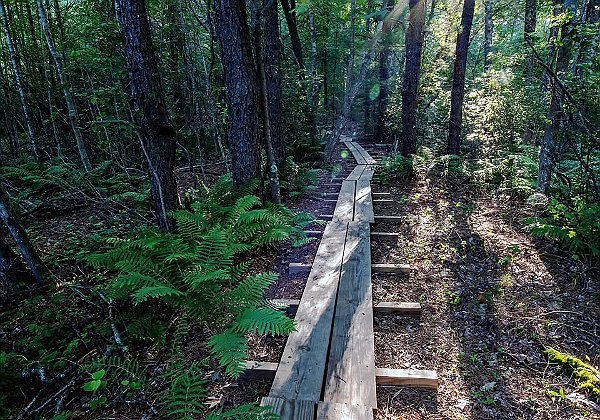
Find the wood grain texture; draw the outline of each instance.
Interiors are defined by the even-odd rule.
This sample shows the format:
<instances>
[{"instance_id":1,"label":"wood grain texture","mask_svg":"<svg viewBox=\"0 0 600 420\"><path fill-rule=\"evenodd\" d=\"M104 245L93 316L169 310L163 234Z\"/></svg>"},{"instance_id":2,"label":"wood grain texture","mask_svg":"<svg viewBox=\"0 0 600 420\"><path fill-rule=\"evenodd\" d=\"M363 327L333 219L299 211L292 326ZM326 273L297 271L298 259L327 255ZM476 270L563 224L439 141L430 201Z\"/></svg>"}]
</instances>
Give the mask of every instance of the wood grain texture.
<instances>
[{"instance_id":1,"label":"wood grain texture","mask_svg":"<svg viewBox=\"0 0 600 420\"><path fill-rule=\"evenodd\" d=\"M372 264L372 268L373 272L384 273L402 273L406 274L410 273L411 269L410 265L400 264Z\"/></svg>"},{"instance_id":2,"label":"wood grain texture","mask_svg":"<svg viewBox=\"0 0 600 420\"><path fill-rule=\"evenodd\" d=\"M316 402L299 400L288 400L280 398L266 397L262 397L260 406L269 406L273 407L266 412L269 413L273 413L278 415L281 420L313 420L315 416Z\"/></svg>"},{"instance_id":3,"label":"wood grain texture","mask_svg":"<svg viewBox=\"0 0 600 420\"><path fill-rule=\"evenodd\" d=\"M319 402L317 409L317 420L368 420L373 419L373 408L369 406L341 404L337 403L333 404L324 402Z\"/></svg>"},{"instance_id":4,"label":"wood grain texture","mask_svg":"<svg viewBox=\"0 0 600 420\"><path fill-rule=\"evenodd\" d=\"M373 308L374 312L379 313L398 313L408 315L422 315L422 308L420 303L414 302L381 302L374 305Z\"/></svg>"},{"instance_id":5,"label":"wood grain texture","mask_svg":"<svg viewBox=\"0 0 600 420\"><path fill-rule=\"evenodd\" d=\"M332 332L323 401L330 403L342 403L372 407L377 407L376 391L373 326L370 258L370 231L368 222L350 222L344 252L342 268Z\"/></svg>"},{"instance_id":6,"label":"wood grain texture","mask_svg":"<svg viewBox=\"0 0 600 420\"><path fill-rule=\"evenodd\" d=\"M357 165L352 171L346 178L347 181L354 181L359 180L364 171L366 166L364 165Z\"/></svg>"},{"instance_id":7,"label":"wood grain texture","mask_svg":"<svg viewBox=\"0 0 600 420\"><path fill-rule=\"evenodd\" d=\"M378 222L402 222L405 218L404 216L386 215L376 215L375 217L375 221Z\"/></svg>"},{"instance_id":8,"label":"wood grain texture","mask_svg":"<svg viewBox=\"0 0 600 420\"><path fill-rule=\"evenodd\" d=\"M400 235L398 233L378 232L374 232L371 232L371 237L384 238L395 239L399 238Z\"/></svg>"},{"instance_id":9,"label":"wood grain texture","mask_svg":"<svg viewBox=\"0 0 600 420\"><path fill-rule=\"evenodd\" d=\"M297 263L290 263L289 266L288 270L290 275L302 273L307 273L311 271L312 265L313 264Z\"/></svg>"},{"instance_id":10,"label":"wood grain texture","mask_svg":"<svg viewBox=\"0 0 600 420\"><path fill-rule=\"evenodd\" d=\"M340 191L337 204L335 208L332 220L337 221L343 221L348 222L353 220L354 214L354 206L356 185L356 181L343 181Z\"/></svg>"},{"instance_id":11,"label":"wood grain texture","mask_svg":"<svg viewBox=\"0 0 600 420\"><path fill-rule=\"evenodd\" d=\"M373 201L371 193L371 186L370 181L361 179L356 182L355 205L354 220L371 223L375 222L373 207Z\"/></svg>"},{"instance_id":12,"label":"wood grain texture","mask_svg":"<svg viewBox=\"0 0 600 420\"><path fill-rule=\"evenodd\" d=\"M394 369L378 368L377 371L377 384L380 385L414 387L431 388L436 389L438 388L438 377L436 372L431 370Z\"/></svg>"},{"instance_id":13,"label":"wood grain texture","mask_svg":"<svg viewBox=\"0 0 600 420\"><path fill-rule=\"evenodd\" d=\"M326 227L314 260L296 316L296 330L288 337L281 360L270 391L269 396L294 400L319 401L325 372L329 338L333 319L333 315L339 281L348 224L344 222L329 222Z\"/></svg>"}]
</instances>

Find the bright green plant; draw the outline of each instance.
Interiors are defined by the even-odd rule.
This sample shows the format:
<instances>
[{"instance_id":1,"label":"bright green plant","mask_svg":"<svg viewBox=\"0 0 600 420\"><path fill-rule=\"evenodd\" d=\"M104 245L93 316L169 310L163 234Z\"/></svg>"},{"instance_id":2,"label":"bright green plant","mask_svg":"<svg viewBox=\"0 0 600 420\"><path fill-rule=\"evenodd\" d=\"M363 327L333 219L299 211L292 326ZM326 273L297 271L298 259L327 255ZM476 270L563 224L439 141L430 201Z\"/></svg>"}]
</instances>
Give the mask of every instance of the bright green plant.
<instances>
[{"instance_id":1,"label":"bright green plant","mask_svg":"<svg viewBox=\"0 0 600 420\"><path fill-rule=\"evenodd\" d=\"M290 239L295 246L306 243L307 239L301 228L313 220L311 215L294 213L282 206L269 206L259 209L260 201L256 196L242 194L248 191L232 192L229 179L223 179L194 204L191 212L184 210L173 212L178 232L171 234L145 228L130 239L109 239L112 248L104 253L91 256L89 260L94 266L108 269L117 273L107 286L109 296L115 299L131 298L135 304L153 301L164 302L175 309L184 310L192 319L209 324L221 332L210 339L209 345L227 373L236 376L243 372L246 349L246 334L251 331L260 334L287 334L293 330L293 322L264 301L263 293L278 277L273 273L245 275L250 266L249 262L239 260L241 255L259 247Z\"/></svg>"},{"instance_id":2,"label":"bright green plant","mask_svg":"<svg viewBox=\"0 0 600 420\"><path fill-rule=\"evenodd\" d=\"M583 253L589 253L596 257L600 256L600 204L584 202L581 198L575 197L570 204L562 203L555 199L549 203L546 216L529 218L525 220L528 229L534 236L551 238L559 242L574 254Z\"/></svg>"},{"instance_id":3,"label":"bright green plant","mask_svg":"<svg viewBox=\"0 0 600 420\"><path fill-rule=\"evenodd\" d=\"M573 375L577 382L579 389L587 391L596 397L600 397L600 371L596 368L574 356L564 353L550 347L548 347L543 351L548 357L551 362L558 363L560 367L568 373Z\"/></svg>"}]
</instances>

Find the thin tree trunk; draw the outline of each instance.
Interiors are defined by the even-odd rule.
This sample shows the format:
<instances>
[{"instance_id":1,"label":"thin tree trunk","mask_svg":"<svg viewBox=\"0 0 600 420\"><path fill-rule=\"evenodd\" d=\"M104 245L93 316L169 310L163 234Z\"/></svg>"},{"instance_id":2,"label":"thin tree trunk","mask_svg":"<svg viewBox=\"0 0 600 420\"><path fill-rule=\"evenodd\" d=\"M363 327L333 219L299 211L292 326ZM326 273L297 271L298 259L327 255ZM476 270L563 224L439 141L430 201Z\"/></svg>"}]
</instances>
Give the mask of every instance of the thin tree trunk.
<instances>
[{"instance_id":1,"label":"thin tree trunk","mask_svg":"<svg viewBox=\"0 0 600 420\"><path fill-rule=\"evenodd\" d=\"M162 84L152 43L151 31L144 0L119 0L117 13L120 27L123 34L125 47L125 57L127 62L139 136L143 152L148 164L150 177L152 202L155 208L159 227L167 231L173 231L175 226L170 213L180 207L176 181L174 173L175 165L176 132L171 123L165 102Z\"/></svg>"},{"instance_id":2,"label":"thin tree trunk","mask_svg":"<svg viewBox=\"0 0 600 420\"><path fill-rule=\"evenodd\" d=\"M453 80L451 95L451 103L449 123L449 132L447 142L447 153L457 155L460 153L463 108L467 59L470 34L472 26L475 4L475 0L464 0L463 10L461 20L461 26L457 37L456 52L454 63Z\"/></svg>"},{"instance_id":3,"label":"thin tree trunk","mask_svg":"<svg viewBox=\"0 0 600 420\"><path fill-rule=\"evenodd\" d=\"M263 48L263 16L262 12L263 2L260 0L253 0L254 15L253 24L253 32L255 56L257 67L257 75L259 80L260 110L264 142L266 147L267 163L267 171L272 201L277 204L281 204L281 196L277 164L275 160L275 156L271 134L269 106L269 100ZM276 3L270 6L276 10Z\"/></svg>"},{"instance_id":4,"label":"thin tree trunk","mask_svg":"<svg viewBox=\"0 0 600 420\"><path fill-rule=\"evenodd\" d=\"M290 3L286 0L280 0L288 28L289 33L292 46L292 49L298 68L303 71L305 67L303 58L302 49L302 45L300 40L296 22L293 15L291 10Z\"/></svg>"},{"instance_id":5,"label":"thin tree trunk","mask_svg":"<svg viewBox=\"0 0 600 420\"><path fill-rule=\"evenodd\" d=\"M19 219L13 211L8 197L1 182L0 183L0 220L8 229L15 242L20 249L26 263L35 278L37 283L41 285L47 284L49 276L47 269L32 246L28 236Z\"/></svg>"},{"instance_id":6,"label":"thin tree trunk","mask_svg":"<svg viewBox=\"0 0 600 420\"><path fill-rule=\"evenodd\" d=\"M491 52L493 40L493 0L485 0L485 26L484 49L484 71L487 72L490 70L492 64L491 57Z\"/></svg>"},{"instance_id":7,"label":"thin tree trunk","mask_svg":"<svg viewBox=\"0 0 600 420\"><path fill-rule=\"evenodd\" d=\"M382 47L379 53L379 65L378 72L379 94L377 98L377 114L375 132L375 138L380 142L385 143L387 140L387 118L386 113L389 95L389 80L391 76L390 65L391 50L390 47L390 35L392 24L384 24L382 30L384 33L382 41ZM395 4L395 0L382 0L382 9L386 8L390 12Z\"/></svg>"},{"instance_id":8,"label":"thin tree trunk","mask_svg":"<svg viewBox=\"0 0 600 420\"><path fill-rule=\"evenodd\" d=\"M258 79L252 49L252 44L248 27L246 5L244 0L216 0L217 31L222 53L221 55L226 87L227 118L228 142L231 154L234 185L240 186L252 179L260 179L259 122L259 111L260 107Z\"/></svg>"},{"instance_id":9,"label":"thin tree trunk","mask_svg":"<svg viewBox=\"0 0 600 420\"><path fill-rule=\"evenodd\" d=\"M269 107L269 115L270 131L275 163L279 166L285 158L286 144L283 132L282 101L282 86L281 65L282 47L279 35L279 28L278 5L276 1L275 3L264 11L265 26L264 27L264 59L268 97Z\"/></svg>"},{"instance_id":10,"label":"thin tree trunk","mask_svg":"<svg viewBox=\"0 0 600 420\"><path fill-rule=\"evenodd\" d=\"M409 0L410 11L409 24L406 34L406 57L404 77L402 89L402 153L405 157L416 153L417 146L416 117L418 101L418 87L421 70L422 54L424 38L425 10L425 0Z\"/></svg>"},{"instance_id":11,"label":"thin tree trunk","mask_svg":"<svg viewBox=\"0 0 600 420\"><path fill-rule=\"evenodd\" d=\"M534 35L537 23L537 0L526 0L525 3L524 46L526 52L526 62L524 68L524 78L529 81L533 78L533 66L534 60L529 47L530 44L534 45Z\"/></svg>"},{"instance_id":12,"label":"thin tree trunk","mask_svg":"<svg viewBox=\"0 0 600 420\"><path fill-rule=\"evenodd\" d=\"M314 15L314 13L311 9L308 13L308 17L311 36L311 57L310 78L308 90L308 115L309 135L311 140L315 142L317 135L317 120L316 116L317 112L318 94L317 67L317 36Z\"/></svg>"},{"instance_id":13,"label":"thin tree trunk","mask_svg":"<svg viewBox=\"0 0 600 420\"><path fill-rule=\"evenodd\" d=\"M560 89L557 85L557 81L552 79L550 83L551 101L549 112L540 151L538 167L537 191L546 193L551 184L552 176L558 157L558 150L557 137L563 120L564 114L562 110L562 93ZM561 77L568 71L572 53L573 40L576 30L574 26L574 21L578 4L578 0L564 0L563 10L572 13L573 17L568 21L563 24L560 31L561 37L557 53L555 72L557 78Z\"/></svg>"},{"instance_id":14,"label":"thin tree trunk","mask_svg":"<svg viewBox=\"0 0 600 420\"><path fill-rule=\"evenodd\" d=\"M4 0L0 0L0 12L4 29L8 49L18 90L23 112L27 134L29 140L32 148L32 153L36 160L39 159L33 125L29 110L26 87L23 83L22 80L18 56L13 44L11 34L4 4Z\"/></svg>"},{"instance_id":15,"label":"thin tree trunk","mask_svg":"<svg viewBox=\"0 0 600 420\"><path fill-rule=\"evenodd\" d=\"M79 119L77 107L71 91L71 87L66 74L63 68L63 62L56 49L55 43L51 33L46 10L42 0L37 0L38 11L40 16L40 22L50 53L55 64L63 91L68 110L70 124L72 128L75 137L78 150L85 171L90 171L92 168L85 143L79 125L78 119Z\"/></svg>"}]
</instances>

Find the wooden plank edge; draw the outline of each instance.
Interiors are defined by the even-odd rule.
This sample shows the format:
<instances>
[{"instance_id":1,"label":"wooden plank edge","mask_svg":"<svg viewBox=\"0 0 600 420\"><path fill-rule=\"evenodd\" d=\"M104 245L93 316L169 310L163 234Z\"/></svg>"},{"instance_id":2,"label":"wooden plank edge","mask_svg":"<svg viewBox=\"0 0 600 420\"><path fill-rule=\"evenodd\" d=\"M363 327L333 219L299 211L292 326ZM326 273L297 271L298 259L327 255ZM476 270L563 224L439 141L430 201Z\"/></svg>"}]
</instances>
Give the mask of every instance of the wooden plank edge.
<instances>
[{"instance_id":1,"label":"wooden plank edge","mask_svg":"<svg viewBox=\"0 0 600 420\"><path fill-rule=\"evenodd\" d=\"M432 370L402 369L376 368L376 385L381 386L391 386L414 387L437 389L439 384L438 376L436 371ZM255 378L259 377L263 378L274 377L279 364L275 362L266 362L246 361L247 370L245 374Z\"/></svg>"},{"instance_id":2,"label":"wooden plank edge","mask_svg":"<svg viewBox=\"0 0 600 420\"><path fill-rule=\"evenodd\" d=\"M399 238L400 234L399 233L395 233L381 232L374 231L372 232L371 233L371 237L388 238Z\"/></svg>"},{"instance_id":3,"label":"wooden plank edge","mask_svg":"<svg viewBox=\"0 0 600 420\"><path fill-rule=\"evenodd\" d=\"M416 315L418 316L422 314L422 307L420 303L414 302L395 302L381 302L373 305L373 309L374 313L398 313L406 315ZM301 301L297 299L270 299L269 302L275 306L281 307L286 309L286 314L293 315L297 309Z\"/></svg>"},{"instance_id":4,"label":"wooden plank edge","mask_svg":"<svg viewBox=\"0 0 600 420\"><path fill-rule=\"evenodd\" d=\"M404 264L371 264L372 272L377 273L406 273L406 274L411 272L411 266Z\"/></svg>"}]
</instances>

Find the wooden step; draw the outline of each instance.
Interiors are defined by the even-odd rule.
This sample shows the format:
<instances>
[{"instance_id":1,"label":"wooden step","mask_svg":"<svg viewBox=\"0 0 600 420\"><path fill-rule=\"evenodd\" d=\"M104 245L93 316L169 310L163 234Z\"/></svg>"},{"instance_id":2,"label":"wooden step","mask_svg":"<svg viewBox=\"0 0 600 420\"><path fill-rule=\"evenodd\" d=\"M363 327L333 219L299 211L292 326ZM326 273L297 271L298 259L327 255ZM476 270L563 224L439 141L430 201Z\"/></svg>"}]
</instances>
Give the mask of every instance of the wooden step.
<instances>
[{"instance_id":1,"label":"wooden step","mask_svg":"<svg viewBox=\"0 0 600 420\"><path fill-rule=\"evenodd\" d=\"M433 370L401 369L376 368L376 384L380 386L390 386L413 387L437 389L439 382L437 372ZM264 362L246 361L247 370L245 375L257 378L272 378L275 374L279 364L274 362Z\"/></svg>"},{"instance_id":2,"label":"wooden step","mask_svg":"<svg viewBox=\"0 0 600 420\"><path fill-rule=\"evenodd\" d=\"M276 414L278 419L287 420L314 420L316 409L316 403L312 401L296 400L272 397L262 397L260 405L263 406L268 406L273 407L266 412L267 413Z\"/></svg>"},{"instance_id":3,"label":"wooden step","mask_svg":"<svg viewBox=\"0 0 600 420\"><path fill-rule=\"evenodd\" d=\"M371 232L371 237L382 238L396 239L399 238L400 235L398 233L380 232Z\"/></svg>"},{"instance_id":4,"label":"wooden step","mask_svg":"<svg viewBox=\"0 0 600 420\"><path fill-rule=\"evenodd\" d=\"M374 200L373 198L373 203L393 203L394 201L393 199L389 199L375 198Z\"/></svg>"},{"instance_id":5,"label":"wooden step","mask_svg":"<svg viewBox=\"0 0 600 420\"><path fill-rule=\"evenodd\" d=\"M409 265L401 264L371 264L371 268L373 272L378 273L410 273L411 269ZM290 263L288 268L289 270L289 274L293 274L306 273L311 271L312 264L304 263Z\"/></svg>"},{"instance_id":6,"label":"wooden step","mask_svg":"<svg viewBox=\"0 0 600 420\"><path fill-rule=\"evenodd\" d=\"M303 232L308 236L312 237L319 236L323 234L323 231L311 230L307 230Z\"/></svg>"},{"instance_id":7,"label":"wooden step","mask_svg":"<svg viewBox=\"0 0 600 420\"><path fill-rule=\"evenodd\" d=\"M438 377L436 371L430 370L398 369L377 368L377 374L376 379L377 385L384 386L394 386L413 387L437 389L438 387Z\"/></svg>"},{"instance_id":8,"label":"wooden step","mask_svg":"<svg viewBox=\"0 0 600 420\"><path fill-rule=\"evenodd\" d=\"M396 313L404 315L409 315L420 316L422 313L422 307L420 303L414 302L381 302L373 305L373 312L377 314ZM286 307L286 315L289 314L293 316L301 300L291 299L271 299L270 302L277 307Z\"/></svg>"},{"instance_id":9,"label":"wooden step","mask_svg":"<svg viewBox=\"0 0 600 420\"><path fill-rule=\"evenodd\" d=\"M406 274L410 273L411 269L410 265L402 264L372 264L372 271L376 273L402 273Z\"/></svg>"},{"instance_id":10,"label":"wooden step","mask_svg":"<svg viewBox=\"0 0 600 420\"><path fill-rule=\"evenodd\" d=\"M405 218L404 216L386 215L376 215L374 218L376 223L377 222L400 222L404 220Z\"/></svg>"},{"instance_id":11,"label":"wooden step","mask_svg":"<svg viewBox=\"0 0 600 420\"><path fill-rule=\"evenodd\" d=\"M387 192L373 192L372 194L375 196L388 196L392 194L388 192Z\"/></svg>"}]
</instances>

